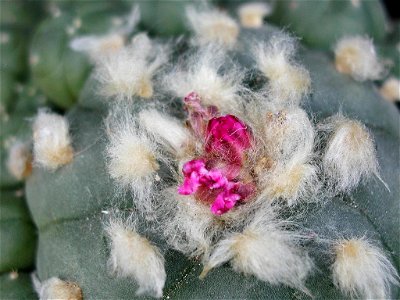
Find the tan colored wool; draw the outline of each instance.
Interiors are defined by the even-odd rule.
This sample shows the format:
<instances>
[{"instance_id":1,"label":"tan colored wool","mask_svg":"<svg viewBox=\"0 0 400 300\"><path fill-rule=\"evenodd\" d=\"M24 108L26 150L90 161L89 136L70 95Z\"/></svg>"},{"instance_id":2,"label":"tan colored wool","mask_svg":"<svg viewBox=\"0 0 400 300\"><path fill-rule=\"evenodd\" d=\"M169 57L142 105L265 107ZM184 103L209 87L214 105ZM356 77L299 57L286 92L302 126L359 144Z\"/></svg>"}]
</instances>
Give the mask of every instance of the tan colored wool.
<instances>
[{"instance_id":1,"label":"tan colored wool","mask_svg":"<svg viewBox=\"0 0 400 300\"><path fill-rule=\"evenodd\" d=\"M381 61L379 61L375 48L372 41L369 38L360 36L347 36L349 37L344 37L338 41L334 48L335 56L335 64L336 68L339 72L351 75L356 80L360 81L380 79L384 72L384 67Z\"/></svg>"},{"instance_id":2,"label":"tan colored wool","mask_svg":"<svg viewBox=\"0 0 400 300\"><path fill-rule=\"evenodd\" d=\"M70 163L73 159L74 154L69 133L69 125L67 119L62 116L42 110L40 110L33 123L33 144L34 162L38 165L42 167L53 171L62 166Z\"/></svg>"},{"instance_id":3,"label":"tan colored wool","mask_svg":"<svg viewBox=\"0 0 400 300\"><path fill-rule=\"evenodd\" d=\"M398 284L398 276L396 270L392 265L390 261L380 249L365 239L354 238L346 240L346 239L337 241L334 247L335 256L335 260L332 266L332 271L334 284L345 294L353 298L376 299L386 299L390 298L390 284Z\"/></svg>"},{"instance_id":4,"label":"tan colored wool","mask_svg":"<svg viewBox=\"0 0 400 300\"><path fill-rule=\"evenodd\" d=\"M111 250L109 264L111 268L118 276L132 278L138 283L139 287L137 294L140 295L145 294L159 298L162 297L162 292L166 278L166 274L164 264L164 258L158 248L150 243L150 241L136 232L134 223L130 224L125 224L119 220L112 220L105 229L111 241Z\"/></svg>"}]
</instances>

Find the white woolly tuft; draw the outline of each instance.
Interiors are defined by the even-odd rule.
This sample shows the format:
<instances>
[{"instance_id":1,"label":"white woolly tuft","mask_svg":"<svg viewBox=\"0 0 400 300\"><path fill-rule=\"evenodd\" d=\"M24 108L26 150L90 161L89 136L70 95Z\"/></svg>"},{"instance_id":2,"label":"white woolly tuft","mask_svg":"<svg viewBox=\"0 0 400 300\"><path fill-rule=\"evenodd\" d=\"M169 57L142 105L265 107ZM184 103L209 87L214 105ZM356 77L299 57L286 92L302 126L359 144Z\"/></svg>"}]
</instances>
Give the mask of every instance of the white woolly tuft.
<instances>
[{"instance_id":1,"label":"white woolly tuft","mask_svg":"<svg viewBox=\"0 0 400 300\"><path fill-rule=\"evenodd\" d=\"M135 5L132 9L131 13L121 21L121 25L115 28L112 28L110 32L107 34L99 36L91 35L82 36L72 39L70 43L70 48L76 51L81 52L87 53L91 59L95 62L102 60L104 56L111 55L121 49L124 45L126 36L130 34L134 29L140 19L140 15L139 6Z\"/></svg>"},{"instance_id":2,"label":"white woolly tuft","mask_svg":"<svg viewBox=\"0 0 400 300\"><path fill-rule=\"evenodd\" d=\"M164 83L165 88L174 92L179 97L184 97L194 91L199 95L202 101L203 105L214 105L224 112L232 112L238 110L240 99L237 93L242 90L241 82L243 78L243 72L234 66L224 71L222 75L220 71L232 62L227 61L225 50L218 47L209 45L200 49L194 56L190 57L187 63L187 67L175 70L166 76Z\"/></svg>"},{"instance_id":3,"label":"white woolly tuft","mask_svg":"<svg viewBox=\"0 0 400 300\"><path fill-rule=\"evenodd\" d=\"M124 189L129 188L138 200L136 204L143 210L150 209L148 200L158 176L157 172L159 168L157 160L159 153L154 142L147 137L135 122L134 118L128 111L119 116L111 116L106 120L108 130L109 142L106 149L108 161L107 165L110 176Z\"/></svg>"},{"instance_id":4,"label":"white woolly tuft","mask_svg":"<svg viewBox=\"0 0 400 300\"><path fill-rule=\"evenodd\" d=\"M312 124L309 119L307 114L302 108L293 107L289 109L268 111L265 116L264 135L262 138L264 142L268 156L272 158L273 160L286 161L296 154L305 157L309 156L312 153L314 144L315 132Z\"/></svg>"},{"instance_id":5,"label":"white woolly tuft","mask_svg":"<svg viewBox=\"0 0 400 300\"><path fill-rule=\"evenodd\" d=\"M183 153L190 137L190 134L187 129L183 126L181 121L170 117L163 114L154 109L148 109L140 112L139 117L139 121L140 125L146 129L149 133L153 135L155 139L163 145L165 149L169 149L174 154L180 157Z\"/></svg>"},{"instance_id":6,"label":"white woolly tuft","mask_svg":"<svg viewBox=\"0 0 400 300\"><path fill-rule=\"evenodd\" d=\"M382 251L377 247L364 239L351 239L349 240L341 240L336 243L335 248L335 260L332 266L333 278L334 284L344 293L353 298L374 299L390 299L390 284L398 284L398 276L396 270Z\"/></svg>"},{"instance_id":7,"label":"white woolly tuft","mask_svg":"<svg viewBox=\"0 0 400 300\"><path fill-rule=\"evenodd\" d=\"M335 62L336 68L339 72L351 75L354 79L359 81L372 80L376 80L381 78L385 71L384 65L379 60L373 43L369 38L360 36L353 36L349 37L344 37L338 41L334 48L335 56Z\"/></svg>"},{"instance_id":8,"label":"white woolly tuft","mask_svg":"<svg viewBox=\"0 0 400 300\"><path fill-rule=\"evenodd\" d=\"M272 200L279 199L285 200L289 206L297 204L299 201L312 202L318 200L317 193L321 185L318 178L318 168L308 162L309 158L297 155L286 163L278 163L271 172L265 174L262 180L264 188L262 194L267 196L267 198Z\"/></svg>"},{"instance_id":9,"label":"white woolly tuft","mask_svg":"<svg viewBox=\"0 0 400 300\"><path fill-rule=\"evenodd\" d=\"M296 51L296 42L294 38L284 34L279 34L274 36L266 43L259 43L254 50L254 54L259 68L269 80L267 89L269 96L272 101L283 105L288 104L299 104L300 100L310 92L311 81L309 73L304 67L294 62L293 58Z\"/></svg>"},{"instance_id":10,"label":"white woolly tuft","mask_svg":"<svg viewBox=\"0 0 400 300\"><path fill-rule=\"evenodd\" d=\"M7 167L10 174L14 176L16 179L21 180L29 176L31 172L32 168L32 156L29 143L20 141L15 141L12 145L8 151Z\"/></svg>"},{"instance_id":11,"label":"white woolly tuft","mask_svg":"<svg viewBox=\"0 0 400 300\"><path fill-rule=\"evenodd\" d=\"M164 258L158 248L150 243L150 241L136 232L134 221L124 225L121 221L115 220L111 220L107 226L106 231L111 240L111 251L109 264L113 271L119 276L132 278L138 283L139 287L137 295L148 294L158 298L162 297L162 292L166 278L166 274L164 264Z\"/></svg>"},{"instance_id":12,"label":"white woolly tuft","mask_svg":"<svg viewBox=\"0 0 400 300\"><path fill-rule=\"evenodd\" d=\"M40 110L34 121L33 126L34 156L34 162L42 167L53 171L63 165L70 163L73 159L73 149L71 146L71 140L69 134L69 127L67 119L65 117L52 113L48 112L45 110Z\"/></svg>"},{"instance_id":13,"label":"white woolly tuft","mask_svg":"<svg viewBox=\"0 0 400 300\"><path fill-rule=\"evenodd\" d=\"M174 188L163 191L164 200L163 210L159 212L163 223L164 231L167 241L174 249L192 257L208 254L211 246L213 237L219 229L215 222L215 217L211 212L209 206L205 205L191 197L185 196L180 196Z\"/></svg>"},{"instance_id":14,"label":"white woolly tuft","mask_svg":"<svg viewBox=\"0 0 400 300\"><path fill-rule=\"evenodd\" d=\"M247 275L254 275L259 279L274 284L286 284L293 287L308 293L304 283L307 276L313 267L313 263L306 253L303 252L298 245L300 238L299 234L284 229L284 224L280 224L273 220L266 218L262 213L255 216L253 221L248 225L242 233L234 233L229 235L224 239L217 243L210 257L206 262L201 278L205 276L208 271L230 260L231 264L235 271L243 273Z\"/></svg>"},{"instance_id":15,"label":"white woolly tuft","mask_svg":"<svg viewBox=\"0 0 400 300\"><path fill-rule=\"evenodd\" d=\"M394 77L389 77L383 84L380 89L380 93L385 99L393 102L398 101L400 101L400 80Z\"/></svg>"},{"instance_id":16,"label":"white woolly tuft","mask_svg":"<svg viewBox=\"0 0 400 300\"><path fill-rule=\"evenodd\" d=\"M89 57L95 62L102 59L106 55L111 55L116 52L123 48L125 40L123 36L116 34L111 34L103 36L96 36L90 35L74 38L70 43L70 48L76 51L88 53Z\"/></svg>"},{"instance_id":17,"label":"white woolly tuft","mask_svg":"<svg viewBox=\"0 0 400 300\"><path fill-rule=\"evenodd\" d=\"M33 284L38 295L40 300L66 299L81 300L83 299L82 293L81 289L77 283L64 281L56 277L52 277L42 282L37 278L36 274L32 274L32 278Z\"/></svg>"},{"instance_id":18,"label":"white woolly tuft","mask_svg":"<svg viewBox=\"0 0 400 300\"><path fill-rule=\"evenodd\" d=\"M216 9L205 8L201 9L197 9L191 6L189 6L186 11L186 15L191 29L196 35L195 42L201 45L212 43L217 43L225 47L231 48L236 42L239 32L239 26L236 21L225 13Z\"/></svg>"},{"instance_id":19,"label":"white woolly tuft","mask_svg":"<svg viewBox=\"0 0 400 300\"><path fill-rule=\"evenodd\" d=\"M157 70L167 61L167 48L156 45L150 40L146 34L137 34L133 40L131 45L124 48L112 55L104 56L97 64L95 71L95 75L102 87L100 92L107 97L113 97L119 100L132 100L135 96L148 99L152 97L154 93L152 79Z\"/></svg>"},{"instance_id":20,"label":"white woolly tuft","mask_svg":"<svg viewBox=\"0 0 400 300\"><path fill-rule=\"evenodd\" d=\"M238 13L240 20L241 26L249 28L258 28L262 26L264 17L268 16L272 12L272 8L269 3L255 2L247 3L241 5L238 9Z\"/></svg>"},{"instance_id":21,"label":"white woolly tuft","mask_svg":"<svg viewBox=\"0 0 400 300\"><path fill-rule=\"evenodd\" d=\"M340 115L336 115L326 120L324 124L319 125L320 129L331 135L329 136L323 158L323 164L324 172L331 183L335 193L340 192L349 192L357 186L362 179L366 179L374 175L381 180L378 170L378 164L374 141L372 136L364 125L357 121L348 119Z\"/></svg>"}]
</instances>

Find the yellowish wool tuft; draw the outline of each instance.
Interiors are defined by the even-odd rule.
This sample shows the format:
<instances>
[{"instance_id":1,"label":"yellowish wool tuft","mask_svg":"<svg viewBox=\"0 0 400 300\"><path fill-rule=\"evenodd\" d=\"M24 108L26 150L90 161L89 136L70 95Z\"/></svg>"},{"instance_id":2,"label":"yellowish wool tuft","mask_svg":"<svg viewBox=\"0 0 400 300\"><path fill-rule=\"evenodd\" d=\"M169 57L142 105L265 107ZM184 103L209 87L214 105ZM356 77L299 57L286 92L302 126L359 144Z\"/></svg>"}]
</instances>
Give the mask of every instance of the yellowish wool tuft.
<instances>
[{"instance_id":1,"label":"yellowish wool tuft","mask_svg":"<svg viewBox=\"0 0 400 300\"><path fill-rule=\"evenodd\" d=\"M139 123L151 134L167 149L171 149L172 153L179 157L182 156L187 144L190 137L190 134L186 128L182 125L182 121L177 120L159 112L153 109L143 110L139 115Z\"/></svg>"},{"instance_id":2,"label":"yellowish wool tuft","mask_svg":"<svg viewBox=\"0 0 400 300\"><path fill-rule=\"evenodd\" d=\"M393 102L400 101L400 80L396 78L392 77L391 77L384 82L380 89L380 94L387 100Z\"/></svg>"},{"instance_id":3,"label":"yellowish wool tuft","mask_svg":"<svg viewBox=\"0 0 400 300\"><path fill-rule=\"evenodd\" d=\"M95 71L95 75L101 86L101 92L104 96L121 100L131 100L135 97L139 97L147 99L151 98L154 94L152 78L160 67L167 61L167 49L157 45L149 39L146 34L139 34L133 39L132 44L123 48L111 55L103 56L97 63Z\"/></svg>"},{"instance_id":4,"label":"yellowish wool tuft","mask_svg":"<svg viewBox=\"0 0 400 300\"><path fill-rule=\"evenodd\" d=\"M192 30L196 36L196 43L203 45L209 43L217 43L225 47L231 48L236 42L239 32L239 27L235 20L233 19L225 13L216 9L209 9L207 8L202 10L192 7L188 7L186 11L186 15Z\"/></svg>"},{"instance_id":5,"label":"yellowish wool tuft","mask_svg":"<svg viewBox=\"0 0 400 300\"><path fill-rule=\"evenodd\" d=\"M211 256L206 260L205 267L202 274L200 275L203 279L210 270L228 261L230 261L235 271L243 273L247 275L253 275L260 280L273 284L285 284L301 290L308 293L304 283L307 276L313 267L313 263L306 253L304 253L298 245L298 235L294 232L286 231L275 221L270 219L266 219L263 213L255 216L253 221L248 225L242 233L234 233L227 236L216 244Z\"/></svg>"},{"instance_id":6,"label":"yellowish wool tuft","mask_svg":"<svg viewBox=\"0 0 400 300\"><path fill-rule=\"evenodd\" d=\"M56 277L53 277L41 283L37 277L33 274L33 281L35 288L40 300L52 300L56 299L63 300L82 300L83 298L82 291L78 284L73 282L63 281Z\"/></svg>"},{"instance_id":7,"label":"yellowish wool tuft","mask_svg":"<svg viewBox=\"0 0 400 300\"><path fill-rule=\"evenodd\" d=\"M32 156L29 143L24 142L16 141L11 147L8 151L7 167L10 174L14 176L16 179L21 180L27 177L31 174L32 168Z\"/></svg>"},{"instance_id":8,"label":"yellowish wool tuft","mask_svg":"<svg viewBox=\"0 0 400 300\"><path fill-rule=\"evenodd\" d=\"M289 36L282 34L273 36L267 43L261 43L255 48L254 53L259 68L269 80L267 88L270 99L274 102L279 103L284 105L289 104L299 104L302 98L310 93L311 81L309 73L304 67L294 62L294 55L296 51L296 44L294 39Z\"/></svg>"},{"instance_id":9,"label":"yellowish wool tuft","mask_svg":"<svg viewBox=\"0 0 400 300\"><path fill-rule=\"evenodd\" d=\"M69 134L69 127L68 122L65 117L42 110L38 114L34 121L33 126L34 156L34 162L40 166L50 170L54 170L73 161L73 151Z\"/></svg>"},{"instance_id":10,"label":"yellowish wool tuft","mask_svg":"<svg viewBox=\"0 0 400 300\"><path fill-rule=\"evenodd\" d=\"M157 176L157 171L159 168L159 164L157 160L158 153L156 149L156 145L144 134L135 121L133 116L127 110L120 114L112 115L108 118L107 123L109 142L106 149L108 160L107 168L110 175L121 187L130 189L139 200L136 204L140 204L147 206L147 196L151 194L154 181Z\"/></svg>"},{"instance_id":11,"label":"yellowish wool tuft","mask_svg":"<svg viewBox=\"0 0 400 300\"><path fill-rule=\"evenodd\" d=\"M119 276L132 278L139 284L138 295L147 294L158 298L162 297L162 292L166 278L166 274L164 264L164 259L158 248L150 243L146 238L138 234L135 229L135 224L124 224L120 221L113 219L105 229L111 241L111 252L109 262L111 269Z\"/></svg>"},{"instance_id":12,"label":"yellowish wool tuft","mask_svg":"<svg viewBox=\"0 0 400 300\"><path fill-rule=\"evenodd\" d=\"M332 266L333 280L335 285L344 293L353 298L376 299L386 299L390 298L390 284L398 284L398 276L396 271L389 260L380 249L364 239L350 239L348 240L341 240L337 242L334 248L335 254L335 260Z\"/></svg>"},{"instance_id":13,"label":"yellowish wool tuft","mask_svg":"<svg viewBox=\"0 0 400 300\"><path fill-rule=\"evenodd\" d=\"M168 74L164 79L164 85L166 89L174 92L178 97L182 98L194 91L200 96L203 105L207 106L212 105L216 106L220 111L232 113L239 110L240 104L240 98L238 94L243 88L241 81L244 75L243 72L233 65L226 56L226 52L218 46L213 45L209 45L201 48L196 54L188 58L186 65L182 66ZM229 71L227 70L221 75L221 70L229 67Z\"/></svg>"},{"instance_id":14,"label":"yellowish wool tuft","mask_svg":"<svg viewBox=\"0 0 400 300\"><path fill-rule=\"evenodd\" d=\"M131 13L120 21L118 25L114 26L109 33L101 36L90 35L77 37L71 40L70 46L73 50L87 53L93 62L101 61L106 56L114 54L124 47L126 36L132 32L140 19L140 13L139 8L136 4L132 9ZM80 19L74 20L75 27L80 26Z\"/></svg>"},{"instance_id":15,"label":"yellowish wool tuft","mask_svg":"<svg viewBox=\"0 0 400 300\"><path fill-rule=\"evenodd\" d=\"M378 169L378 164L374 141L372 136L364 125L357 121L348 119L340 115L337 115L328 119L325 124L320 124L320 129L327 132L330 135L326 146L323 158L323 167L326 175L332 184L334 192L349 192L357 186L362 179L367 179L373 175L377 176L380 180Z\"/></svg>"},{"instance_id":16,"label":"yellowish wool tuft","mask_svg":"<svg viewBox=\"0 0 400 300\"><path fill-rule=\"evenodd\" d=\"M240 22L243 27L250 28L260 28L263 24L263 18L270 14L272 10L271 6L268 3L254 2L252 3L247 3L240 6L238 10L238 14L240 19Z\"/></svg>"},{"instance_id":17,"label":"yellowish wool tuft","mask_svg":"<svg viewBox=\"0 0 400 300\"><path fill-rule=\"evenodd\" d=\"M350 37L344 37L337 42L334 49L335 55L335 64L336 68L339 72L351 75L355 79L359 81L372 80L380 79L385 71L382 62L378 59L376 51L372 41L368 38L359 36L354 36Z\"/></svg>"}]
</instances>

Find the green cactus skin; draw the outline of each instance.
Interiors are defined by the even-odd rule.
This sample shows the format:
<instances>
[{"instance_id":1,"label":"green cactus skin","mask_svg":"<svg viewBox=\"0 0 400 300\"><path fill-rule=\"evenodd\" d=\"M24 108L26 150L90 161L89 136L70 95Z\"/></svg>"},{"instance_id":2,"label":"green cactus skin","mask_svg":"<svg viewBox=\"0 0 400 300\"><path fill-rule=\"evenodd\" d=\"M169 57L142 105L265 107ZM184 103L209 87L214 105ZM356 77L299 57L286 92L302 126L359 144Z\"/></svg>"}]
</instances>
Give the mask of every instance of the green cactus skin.
<instances>
[{"instance_id":1,"label":"green cactus skin","mask_svg":"<svg viewBox=\"0 0 400 300\"><path fill-rule=\"evenodd\" d=\"M18 278L13 278L13 274L9 273L5 273L0 276L0 299L19 299L23 300L36 299L37 296L33 288L31 279L30 274L24 273L17 273Z\"/></svg>"},{"instance_id":2,"label":"green cactus skin","mask_svg":"<svg viewBox=\"0 0 400 300\"><path fill-rule=\"evenodd\" d=\"M312 47L329 50L337 40L346 35L367 35L373 38L376 42L383 41L386 33L386 18L384 9L379 1L302 1L294 0L292 1L274 1L275 5L272 16L267 20L282 26L286 27L300 37L301 37L304 43Z\"/></svg>"},{"instance_id":3,"label":"green cactus skin","mask_svg":"<svg viewBox=\"0 0 400 300\"><path fill-rule=\"evenodd\" d=\"M77 100L80 91L91 69L91 65L87 57L83 54L70 49L69 44L72 38L82 35L93 34L107 34L111 25L113 16L121 16L121 14L129 12L124 5L120 6L116 5L104 5L104 7L97 8L95 3L85 5L83 11L79 10L80 5L76 5L65 3L60 9L60 16L46 19L39 27L33 39L30 52L33 81L54 104L61 108L66 109L72 106ZM80 24L75 29L73 23L78 21ZM66 5L69 9L63 8ZM47 42L51 39L51 43Z\"/></svg>"},{"instance_id":4,"label":"green cactus skin","mask_svg":"<svg viewBox=\"0 0 400 300\"><path fill-rule=\"evenodd\" d=\"M102 225L109 209L118 207L122 211L130 211L132 203L129 197L116 196L113 183L108 176L104 160L105 138L102 126L102 113L95 109L96 103L104 103L100 96L96 101L84 97L96 97L93 93L94 82L91 78L87 83L77 106L66 115L70 122L74 148L77 153L73 162L52 173L36 167L26 186L28 205L40 234L37 256L37 268L39 279L45 280L53 276L77 282L83 290L84 299L135 299L136 284L129 280L116 278L106 270L109 251L108 244ZM336 71L331 57L321 52L301 49L300 60L311 73L313 92L303 106L318 121L339 111L366 124L375 136L382 177L392 192L387 192L379 181L362 185L350 196L334 198L325 205L312 207L312 213L301 220L301 224L328 238L337 238L337 231L361 236L366 234L388 252L399 271L399 250L398 229L394 226L398 219L398 204L399 186L395 175L399 172L399 153L393 150L400 141L400 135L398 126L399 116L394 106L382 99L370 82L360 83ZM164 297L178 299L220 298L231 299L257 299L267 297L271 299L308 299L306 295L288 287L271 285L236 273L227 265L214 270L203 280L198 279L202 267L200 261L187 259L175 251L167 251L166 258L167 281L164 290ZM329 255L322 254L311 246L311 250L318 270L306 283L315 299L342 299L343 295L332 284L329 268L330 260ZM239 38L239 53L232 53L251 72L253 68L246 47L248 39L255 36L267 38L274 30L271 26L256 30L244 30ZM157 241L158 246L163 249L164 242L158 237L150 236L150 240ZM400 289L392 287L392 298L400 296ZM149 236L143 227L139 232ZM99 110L106 110L105 105Z\"/></svg>"},{"instance_id":5,"label":"green cactus skin","mask_svg":"<svg viewBox=\"0 0 400 300\"><path fill-rule=\"evenodd\" d=\"M0 188L14 188L21 185L21 181L17 179L9 173L6 164L8 157L8 150L11 143L16 140L29 142L31 139L31 125L30 120L37 112L38 108L44 106L46 103L46 98L31 82L23 85L19 84L13 103L14 105L12 112L6 112L0 119L0 147L1 151L0 156Z\"/></svg>"},{"instance_id":6,"label":"green cactus skin","mask_svg":"<svg viewBox=\"0 0 400 300\"><path fill-rule=\"evenodd\" d=\"M6 272L14 270L28 268L33 266L36 246L36 237L35 228L31 220L24 198L16 196L17 191L1 191L0 210L0 250L1 254L0 261L0 273Z\"/></svg>"}]
</instances>

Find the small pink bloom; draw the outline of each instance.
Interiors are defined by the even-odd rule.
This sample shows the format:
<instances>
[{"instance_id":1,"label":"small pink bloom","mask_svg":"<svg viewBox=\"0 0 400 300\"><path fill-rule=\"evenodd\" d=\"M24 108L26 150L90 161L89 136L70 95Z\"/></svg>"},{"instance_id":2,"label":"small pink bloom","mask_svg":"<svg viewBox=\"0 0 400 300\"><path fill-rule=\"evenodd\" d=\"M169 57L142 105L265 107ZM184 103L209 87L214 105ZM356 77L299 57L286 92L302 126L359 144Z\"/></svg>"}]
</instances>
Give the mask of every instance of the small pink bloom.
<instances>
[{"instance_id":1,"label":"small pink bloom","mask_svg":"<svg viewBox=\"0 0 400 300\"><path fill-rule=\"evenodd\" d=\"M222 117L212 118L208 123L206 134L206 143L205 148L206 152L232 164L237 164L241 165L242 163L244 151L250 148L252 136L246 125L236 117L232 115L220 116Z\"/></svg>"},{"instance_id":2,"label":"small pink bloom","mask_svg":"<svg viewBox=\"0 0 400 300\"><path fill-rule=\"evenodd\" d=\"M188 117L190 125L196 135L201 138L204 138L205 131L209 120L214 117L218 115L218 109L214 106L203 107L201 103L201 99L199 95L195 92L191 92L185 97L183 101L185 105L185 107L188 112Z\"/></svg>"},{"instance_id":3,"label":"small pink bloom","mask_svg":"<svg viewBox=\"0 0 400 300\"><path fill-rule=\"evenodd\" d=\"M217 215L221 215L225 213L234 207L237 201L241 199L240 195L232 193L232 192L226 189L219 194L211 206L211 210L213 214Z\"/></svg>"},{"instance_id":4,"label":"small pink bloom","mask_svg":"<svg viewBox=\"0 0 400 300\"><path fill-rule=\"evenodd\" d=\"M184 164L182 171L185 177L184 179L184 183L180 186L178 190L179 194L185 195L189 195L195 193L201 184L201 179L203 175L208 173L207 169L205 168L205 164L204 160L200 159L198 160L192 160Z\"/></svg>"}]
</instances>

